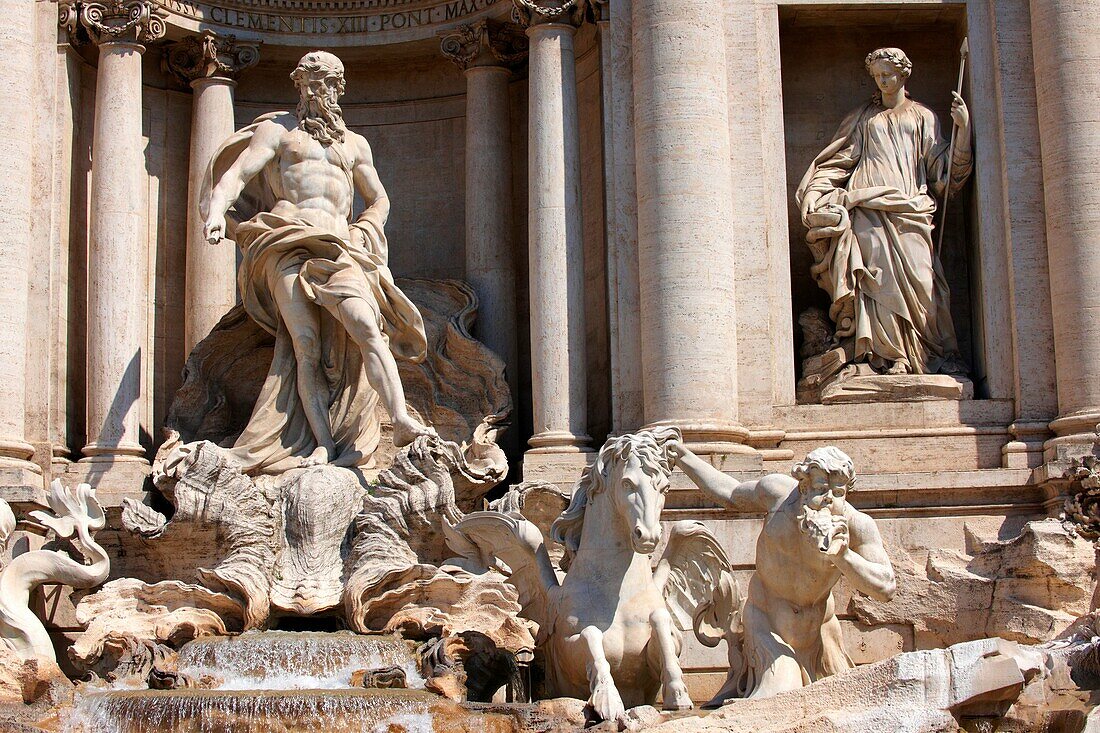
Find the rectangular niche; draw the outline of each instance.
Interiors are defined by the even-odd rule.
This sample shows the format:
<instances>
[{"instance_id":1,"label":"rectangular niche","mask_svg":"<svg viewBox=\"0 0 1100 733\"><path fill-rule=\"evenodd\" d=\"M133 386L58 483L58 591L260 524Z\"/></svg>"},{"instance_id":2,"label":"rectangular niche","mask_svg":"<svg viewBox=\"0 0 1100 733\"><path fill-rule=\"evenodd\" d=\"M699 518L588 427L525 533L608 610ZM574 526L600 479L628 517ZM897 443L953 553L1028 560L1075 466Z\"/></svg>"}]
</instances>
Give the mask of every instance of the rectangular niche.
<instances>
[{"instance_id":1,"label":"rectangular niche","mask_svg":"<svg viewBox=\"0 0 1100 733\"><path fill-rule=\"evenodd\" d=\"M912 98L930 108L939 119L944 138L951 134L950 98L957 82L960 46L966 34L966 11L963 5L908 7L873 5L816 5L780 5L779 15L788 217L796 378L802 379L802 332L797 319L807 308L816 307L828 311L830 298L814 281L810 272L814 260L805 238L806 233L795 200L795 191L812 161L832 140L845 116L871 98L876 89L864 66L865 56L880 47L900 47L913 63L913 72L906 86ZM940 256L951 295L951 311L960 353L969 368L977 396L982 396L982 351L980 347L980 317L972 280L976 251L977 216L972 177L960 193L950 198L948 220ZM933 236L935 242L942 219L942 203L938 199ZM963 94L974 117L968 81Z\"/></svg>"}]
</instances>

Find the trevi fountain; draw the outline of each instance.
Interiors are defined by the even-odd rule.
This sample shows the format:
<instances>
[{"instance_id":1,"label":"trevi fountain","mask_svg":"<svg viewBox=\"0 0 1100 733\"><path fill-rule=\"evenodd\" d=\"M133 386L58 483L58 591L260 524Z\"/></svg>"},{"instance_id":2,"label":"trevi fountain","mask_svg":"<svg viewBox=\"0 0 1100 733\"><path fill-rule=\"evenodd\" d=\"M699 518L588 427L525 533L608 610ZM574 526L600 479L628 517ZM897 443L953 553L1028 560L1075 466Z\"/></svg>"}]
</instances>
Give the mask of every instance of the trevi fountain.
<instances>
[{"instance_id":1,"label":"trevi fountain","mask_svg":"<svg viewBox=\"0 0 1100 733\"><path fill-rule=\"evenodd\" d=\"M564 733L578 730L761 733L1100 733L1100 255L1100 0L0 0L0 269L0 730L22 733Z\"/></svg>"}]
</instances>

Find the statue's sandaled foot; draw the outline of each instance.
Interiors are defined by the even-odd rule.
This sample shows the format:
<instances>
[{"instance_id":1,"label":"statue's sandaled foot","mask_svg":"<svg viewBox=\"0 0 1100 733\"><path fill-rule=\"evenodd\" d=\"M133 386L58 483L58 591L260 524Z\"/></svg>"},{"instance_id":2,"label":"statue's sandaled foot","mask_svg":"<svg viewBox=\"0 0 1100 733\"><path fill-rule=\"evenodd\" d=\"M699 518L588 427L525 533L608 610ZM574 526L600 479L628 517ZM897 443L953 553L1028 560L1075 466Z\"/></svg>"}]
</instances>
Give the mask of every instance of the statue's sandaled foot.
<instances>
[{"instance_id":1,"label":"statue's sandaled foot","mask_svg":"<svg viewBox=\"0 0 1100 733\"><path fill-rule=\"evenodd\" d=\"M426 426L409 416L402 418L393 420L393 443L396 448L400 448L409 445L419 436L434 436L438 437L438 433L432 428Z\"/></svg>"},{"instance_id":2,"label":"statue's sandaled foot","mask_svg":"<svg viewBox=\"0 0 1100 733\"><path fill-rule=\"evenodd\" d=\"M885 374L890 375L903 375L911 373L911 369L909 364L906 360L900 359L892 364L886 371Z\"/></svg>"},{"instance_id":3,"label":"statue's sandaled foot","mask_svg":"<svg viewBox=\"0 0 1100 733\"><path fill-rule=\"evenodd\" d=\"M329 463L334 452L325 446L318 446L309 456L300 459L299 467L309 467L325 465Z\"/></svg>"}]
</instances>

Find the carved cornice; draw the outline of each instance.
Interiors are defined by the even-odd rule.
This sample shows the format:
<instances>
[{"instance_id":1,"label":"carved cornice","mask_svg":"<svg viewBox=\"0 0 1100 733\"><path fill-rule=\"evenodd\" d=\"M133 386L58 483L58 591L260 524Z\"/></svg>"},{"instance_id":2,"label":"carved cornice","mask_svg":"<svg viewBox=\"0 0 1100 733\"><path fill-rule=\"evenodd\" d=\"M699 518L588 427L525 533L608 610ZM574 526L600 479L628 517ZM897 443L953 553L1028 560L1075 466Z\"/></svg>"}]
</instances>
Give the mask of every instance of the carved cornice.
<instances>
[{"instance_id":1,"label":"carved cornice","mask_svg":"<svg viewBox=\"0 0 1100 733\"><path fill-rule=\"evenodd\" d=\"M548 23L557 23L578 26L584 22L586 10L589 0L513 0L513 20L525 27Z\"/></svg>"},{"instance_id":2,"label":"carved cornice","mask_svg":"<svg viewBox=\"0 0 1100 733\"><path fill-rule=\"evenodd\" d=\"M512 23L503 23L487 20L482 20L475 23L461 26L456 32L443 36L441 40L441 52L463 69L480 66L513 66L523 61L526 56L528 48L528 39L520 26Z\"/></svg>"},{"instance_id":3,"label":"carved cornice","mask_svg":"<svg viewBox=\"0 0 1100 733\"><path fill-rule=\"evenodd\" d=\"M242 71L256 64L259 58L259 42L238 42L235 36L220 36L208 30L197 36L190 36L168 46L162 59L165 70L187 84L198 79L220 77L234 79Z\"/></svg>"},{"instance_id":4,"label":"carved cornice","mask_svg":"<svg viewBox=\"0 0 1100 733\"><path fill-rule=\"evenodd\" d=\"M80 43L88 41L98 44L113 42L143 43L161 38L166 32L165 14L154 0L104 0L100 2L87 2L83 0L59 0L59 24L68 30L71 43Z\"/></svg>"}]
</instances>

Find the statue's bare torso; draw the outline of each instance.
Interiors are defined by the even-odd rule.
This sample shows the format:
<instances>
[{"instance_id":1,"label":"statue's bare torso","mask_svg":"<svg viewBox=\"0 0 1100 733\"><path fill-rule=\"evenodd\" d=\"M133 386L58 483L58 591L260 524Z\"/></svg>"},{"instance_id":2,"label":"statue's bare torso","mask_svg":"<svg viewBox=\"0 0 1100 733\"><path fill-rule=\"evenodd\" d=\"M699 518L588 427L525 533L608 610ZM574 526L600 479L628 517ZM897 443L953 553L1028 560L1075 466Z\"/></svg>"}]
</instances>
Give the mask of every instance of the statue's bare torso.
<instances>
[{"instance_id":1,"label":"statue's bare torso","mask_svg":"<svg viewBox=\"0 0 1100 733\"><path fill-rule=\"evenodd\" d=\"M265 170L279 198L271 213L289 218L302 218L310 221L313 225L337 235L346 240L349 236L349 221L354 199L352 171L359 162L357 152L367 144L364 138L350 131L346 133L345 142L324 146L298 127L288 130L272 122L281 131L273 158Z\"/></svg>"}]
</instances>

